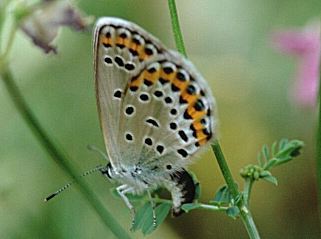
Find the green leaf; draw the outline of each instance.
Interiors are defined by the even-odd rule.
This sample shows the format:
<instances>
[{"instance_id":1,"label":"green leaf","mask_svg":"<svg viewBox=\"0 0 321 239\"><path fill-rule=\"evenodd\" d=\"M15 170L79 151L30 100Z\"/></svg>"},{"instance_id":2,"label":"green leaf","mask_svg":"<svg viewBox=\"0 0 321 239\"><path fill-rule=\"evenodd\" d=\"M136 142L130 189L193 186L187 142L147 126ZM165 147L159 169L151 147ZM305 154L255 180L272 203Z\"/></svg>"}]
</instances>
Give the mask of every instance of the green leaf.
<instances>
[{"instance_id":1,"label":"green leaf","mask_svg":"<svg viewBox=\"0 0 321 239\"><path fill-rule=\"evenodd\" d=\"M132 226L131 230L135 231L140 230L141 230L144 235L146 235L150 233L156 229L166 218L169 213L172 206L170 202L164 202L157 205L155 209L156 220L156 224L154 227L153 214L153 210L150 202L146 202L137 212L135 216L135 220L133 225Z\"/></svg>"},{"instance_id":2,"label":"green leaf","mask_svg":"<svg viewBox=\"0 0 321 239\"><path fill-rule=\"evenodd\" d=\"M292 140L290 141L286 139L282 139L279 143L279 147L278 152L275 152L276 143L273 143L272 148L272 152L273 158L268 160L263 167L266 170L268 170L285 163L288 162L300 154L300 151L304 144L302 141L296 140ZM264 145L262 149L262 153L267 150ZM263 153L266 154L266 153L267 152Z\"/></svg>"},{"instance_id":3,"label":"green leaf","mask_svg":"<svg viewBox=\"0 0 321 239\"><path fill-rule=\"evenodd\" d=\"M264 169L270 169L274 166L277 165L279 159L275 158L270 159L266 164L265 163Z\"/></svg>"},{"instance_id":4,"label":"green leaf","mask_svg":"<svg viewBox=\"0 0 321 239\"><path fill-rule=\"evenodd\" d=\"M278 185L278 181L277 180L274 176L270 175L269 175L262 177L262 179L273 184L277 186Z\"/></svg>"},{"instance_id":5,"label":"green leaf","mask_svg":"<svg viewBox=\"0 0 321 239\"><path fill-rule=\"evenodd\" d=\"M280 140L279 145L279 151L283 149L286 144L288 143L288 139L284 138Z\"/></svg>"},{"instance_id":6,"label":"green leaf","mask_svg":"<svg viewBox=\"0 0 321 239\"><path fill-rule=\"evenodd\" d=\"M201 186L196 176L193 172L189 171L188 172L192 178L193 181L195 186L195 195L194 200L196 201L200 198L201 192Z\"/></svg>"},{"instance_id":7,"label":"green leaf","mask_svg":"<svg viewBox=\"0 0 321 239\"><path fill-rule=\"evenodd\" d=\"M264 157L266 161L268 161L270 157L270 156L268 147L265 143L262 148L262 154Z\"/></svg>"},{"instance_id":8,"label":"green leaf","mask_svg":"<svg viewBox=\"0 0 321 239\"><path fill-rule=\"evenodd\" d=\"M151 224L149 220L148 223L144 224L142 228L142 231L144 235L150 234L152 232L160 225L162 224L162 223L166 218L169 213L172 206L171 203L170 203L165 202L158 205L155 210L156 216L156 226L153 225L153 220L151 220Z\"/></svg>"},{"instance_id":9,"label":"green leaf","mask_svg":"<svg viewBox=\"0 0 321 239\"><path fill-rule=\"evenodd\" d=\"M235 219L239 216L240 212L239 208L236 206L232 206L234 207L231 207L226 210L226 214L230 217L234 219Z\"/></svg>"},{"instance_id":10,"label":"green leaf","mask_svg":"<svg viewBox=\"0 0 321 239\"><path fill-rule=\"evenodd\" d=\"M276 156L279 160L277 164L278 165L280 165L287 162L291 160L295 157L297 157L300 153L301 148L305 145L304 144L302 141L297 140L293 140L284 145L282 149L283 150L280 150Z\"/></svg>"},{"instance_id":11,"label":"green leaf","mask_svg":"<svg viewBox=\"0 0 321 239\"><path fill-rule=\"evenodd\" d=\"M262 159L262 157L261 153L258 153L257 155L257 159L259 166L263 167L264 163Z\"/></svg>"},{"instance_id":12,"label":"green leaf","mask_svg":"<svg viewBox=\"0 0 321 239\"><path fill-rule=\"evenodd\" d=\"M275 153L276 155L277 141L274 141L271 147L271 157L274 157Z\"/></svg>"},{"instance_id":13,"label":"green leaf","mask_svg":"<svg viewBox=\"0 0 321 239\"><path fill-rule=\"evenodd\" d=\"M196 203L185 203L187 204L183 204L181 208L186 212L188 212L192 210L200 208L200 204Z\"/></svg>"},{"instance_id":14,"label":"green leaf","mask_svg":"<svg viewBox=\"0 0 321 239\"><path fill-rule=\"evenodd\" d=\"M136 212L134 220L134 224L132 226L131 230L136 231L142 228L146 220L152 220L152 208L150 202L146 202L142 207L141 206L137 212Z\"/></svg>"},{"instance_id":15,"label":"green leaf","mask_svg":"<svg viewBox=\"0 0 321 239\"><path fill-rule=\"evenodd\" d=\"M215 195L213 201L219 205L223 203L230 203L233 197L232 196L230 193L229 189L228 189L227 185L225 185L220 188L219 189Z\"/></svg>"},{"instance_id":16,"label":"green leaf","mask_svg":"<svg viewBox=\"0 0 321 239\"><path fill-rule=\"evenodd\" d=\"M260 173L260 178L265 178L263 177L271 176L271 172L267 170L265 170Z\"/></svg>"}]
</instances>

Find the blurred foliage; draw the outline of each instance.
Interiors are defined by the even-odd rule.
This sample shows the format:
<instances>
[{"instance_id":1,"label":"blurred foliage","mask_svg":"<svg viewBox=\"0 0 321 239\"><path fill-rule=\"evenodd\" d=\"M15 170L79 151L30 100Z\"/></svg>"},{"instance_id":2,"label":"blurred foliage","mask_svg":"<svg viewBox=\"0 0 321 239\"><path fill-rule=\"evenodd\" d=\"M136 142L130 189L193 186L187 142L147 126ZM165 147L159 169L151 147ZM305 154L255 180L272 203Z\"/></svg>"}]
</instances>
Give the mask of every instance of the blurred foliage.
<instances>
[{"instance_id":1,"label":"blurred foliage","mask_svg":"<svg viewBox=\"0 0 321 239\"><path fill-rule=\"evenodd\" d=\"M306 142L304 152L297 160L273 171L280 184L277 188L270 184L257 182L251 201L252 212L263 238L319 238L320 230L317 215L314 134L316 111L300 109L287 100L288 88L294 74L294 61L273 52L269 45L269 33L278 27L301 26L320 13L321 2L316 0L285 0L205 1L178 0L177 4L187 50L190 58L209 82L215 95L219 109L220 135L222 146L236 179L242 184L241 178L237 176L241 167L252 162L260 145L270 144L280 137L298 138ZM0 86L0 129L1 135L0 156L0 238L92 238L114 238L74 187L46 205L42 199L70 179L66 177L37 143L13 107L4 88ZM35 113L53 137L60 142L61 148L68 153L80 172L104 162L86 149L86 145L91 144L104 148L97 115L93 83L91 32L79 33L64 29L57 40L59 55L45 55L33 46L22 34L18 34L10 60L17 82ZM167 46L174 48L167 5L164 1L129 0L104 0L94 1L78 0L80 8L91 16L117 16L136 22L162 40ZM165 224L145 238L247 238L242 225L221 214L203 211L193 211L178 218L167 218ZM201 160L191 167L202 185L201 201L209 201L223 180L211 150L207 150L200 156ZM109 190L112 185L98 174L87 178L89 183L125 228L130 229L131 213L122 202L113 198ZM142 238L142 233L133 233L133 238Z\"/></svg>"}]
</instances>

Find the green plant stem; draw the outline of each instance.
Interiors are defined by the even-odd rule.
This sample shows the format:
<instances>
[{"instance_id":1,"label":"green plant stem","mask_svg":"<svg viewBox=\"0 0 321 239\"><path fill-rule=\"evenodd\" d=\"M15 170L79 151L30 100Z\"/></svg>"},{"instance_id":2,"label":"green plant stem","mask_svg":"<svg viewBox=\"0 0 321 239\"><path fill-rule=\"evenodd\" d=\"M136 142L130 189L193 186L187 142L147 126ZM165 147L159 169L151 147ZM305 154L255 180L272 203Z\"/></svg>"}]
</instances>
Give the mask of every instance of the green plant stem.
<instances>
[{"instance_id":1,"label":"green plant stem","mask_svg":"<svg viewBox=\"0 0 321 239\"><path fill-rule=\"evenodd\" d=\"M220 142L216 141L211 145L215 155L221 171L229 189L234 199L238 198L239 197L239 193L237 187L237 186L233 178L228 166L221 148L219 143Z\"/></svg>"},{"instance_id":2,"label":"green plant stem","mask_svg":"<svg viewBox=\"0 0 321 239\"><path fill-rule=\"evenodd\" d=\"M7 59L10 52L12 48L15 37L16 31L17 31L17 27L15 24L11 29L9 34L9 38L8 39L7 44L4 49L4 52L1 56L0 54L0 59L1 61L5 61Z\"/></svg>"},{"instance_id":3,"label":"green plant stem","mask_svg":"<svg viewBox=\"0 0 321 239\"><path fill-rule=\"evenodd\" d=\"M215 141L212 147L215 154L221 170L225 180L234 199L239 199L237 205L240 211L241 218L251 239L259 239L260 237L250 212L244 204L242 197L239 197L239 193L235 182L229 169L222 151L219 142ZM171 19L172 28L177 48L180 53L187 57L184 43L181 31L176 7L175 0L168 0L168 3Z\"/></svg>"},{"instance_id":4,"label":"green plant stem","mask_svg":"<svg viewBox=\"0 0 321 239\"><path fill-rule=\"evenodd\" d=\"M214 211L225 211L229 208L228 207L224 207L212 205L201 203L199 203L199 207L202 209L204 209Z\"/></svg>"},{"instance_id":5,"label":"green plant stem","mask_svg":"<svg viewBox=\"0 0 321 239\"><path fill-rule=\"evenodd\" d=\"M246 178L245 181L243 193L244 202L247 207L249 207L249 203L251 191L252 190L253 182L250 178Z\"/></svg>"},{"instance_id":6,"label":"green plant stem","mask_svg":"<svg viewBox=\"0 0 321 239\"><path fill-rule=\"evenodd\" d=\"M0 41L1 39L0 44L0 55L2 50L3 44L2 42L4 37L3 34L3 28L5 21L5 17L7 9L8 3L10 1L5 0L0 3Z\"/></svg>"},{"instance_id":7,"label":"green plant stem","mask_svg":"<svg viewBox=\"0 0 321 239\"><path fill-rule=\"evenodd\" d=\"M178 18L177 10L175 0L168 0L168 5L170 13L171 19L172 28L176 45L178 51L186 57L188 57L187 56L184 43L182 34Z\"/></svg>"},{"instance_id":8,"label":"green plant stem","mask_svg":"<svg viewBox=\"0 0 321 239\"><path fill-rule=\"evenodd\" d=\"M241 218L251 239L256 239L260 238L258 231L255 224L252 216L249 210L246 205L244 198L240 197L240 193L238 192L237 185L233 179L233 178L228 166L221 148L219 143L220 142L216 141L211 145L213 150L220 168L227 185L233 197L236 202L236 206L239 208Z\"/></svg>"},{"instance_id":9,"label":"green plant stem","mask_svg":"<svg viewBox=\"0 0 321 239\"><path fill-rule=\"evenodd\" d=\"M317 137L316 144L316 153L317 175L318 195L318 200L319 216L319 220L321 224L321 64L319 67L320 76L319 81L318 104L319 106L318 119L317 134L316 139Z\"/></svg>"},{"instance_id":10,"label":"green plant stem","mask_svg":"<svg viewBox=\"0 0 321 239\"><path fill-rule=\"evenodd\" d=\"M105 224L112 232L116 237L121 239L125 238L127 239L131 238L127 233L118 223L113 217L109 211L103 206L97 197L87 184L79 177L77 172L70 164L68 159L58 148L52 139L51 139L46 131L35 117L31 111L14 81L12 74L8 67L3 64L0 67L0 75L4 83L15 106L20 114L39 142L46 151L63 170L66 174L70 176L74 179L83 195L92 206Z\"/></svg>"}]
</instances>

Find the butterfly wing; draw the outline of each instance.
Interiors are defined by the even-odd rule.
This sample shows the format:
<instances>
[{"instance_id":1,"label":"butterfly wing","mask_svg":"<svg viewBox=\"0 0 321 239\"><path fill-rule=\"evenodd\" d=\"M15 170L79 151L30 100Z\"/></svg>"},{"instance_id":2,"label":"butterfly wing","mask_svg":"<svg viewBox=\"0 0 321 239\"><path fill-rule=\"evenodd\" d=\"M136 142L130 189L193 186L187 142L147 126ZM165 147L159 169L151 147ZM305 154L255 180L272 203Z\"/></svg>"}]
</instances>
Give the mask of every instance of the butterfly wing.
<instances>
[{"instance_id":1,"label":"butterfly wing","mask_svg":"<svg viewBox=\"0 0 321 239\"><path fill-rule=\"evenodd\" d=\"M209 87L206 82L191 63L178 53L167 50L158 40L136 25L114 18L103 18L97 25L95 36L95 57L96 91L101 124L108 153L113 167L117 167L139 165L146 170L150 169L153 175L164 174L164 168L170 174L182 168L191 161L190 157L195 153L214 136L216 123L215 112L215 103Z\"/></svg>"},{"instance_id":2,"label":"butterfly wing","mask_svg":"<svg viewBox=\"0 0 321 239\"><path fill-rule=\"evenodd\" d=\"M139 72L146 60L161 52L163 48L159 42L139 27L134 24L128 22L117 18L107 17L103 17L97 22L94 34L94 62L95 76L96 96L100 122L107 150L112 166L116 168L120 166L120 162L121 156L119 148L119 137L124 137L119 131L119 123L123 116L122 109L122 99L124 96L124 91L130 79Z\"/></svg>"}]
</instances>

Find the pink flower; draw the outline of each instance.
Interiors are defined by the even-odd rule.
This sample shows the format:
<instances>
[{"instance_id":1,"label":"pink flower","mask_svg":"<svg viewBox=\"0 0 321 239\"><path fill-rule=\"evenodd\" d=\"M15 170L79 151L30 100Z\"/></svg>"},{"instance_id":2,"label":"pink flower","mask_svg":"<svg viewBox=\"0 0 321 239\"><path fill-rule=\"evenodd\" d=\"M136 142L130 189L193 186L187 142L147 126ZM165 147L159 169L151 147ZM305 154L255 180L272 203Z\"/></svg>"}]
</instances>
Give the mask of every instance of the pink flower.
<instances>
[{"instance_id":1,"label":"pink flower","mask_svg":"<svg viewBox=\"0 0 321 239\"><path fill-rule=\"evenodd\" d=\"M291 91L291 98L299 105L305 107L312 107L316 106L320 71L320 53L321 47L320 29L321 25L319 21L308 24L303 28L299 29L291 29L275 32L272 40L273 46L282 53L296 56L299 60L297 68L296 78Z\"/></svg>"}]
</instances>

